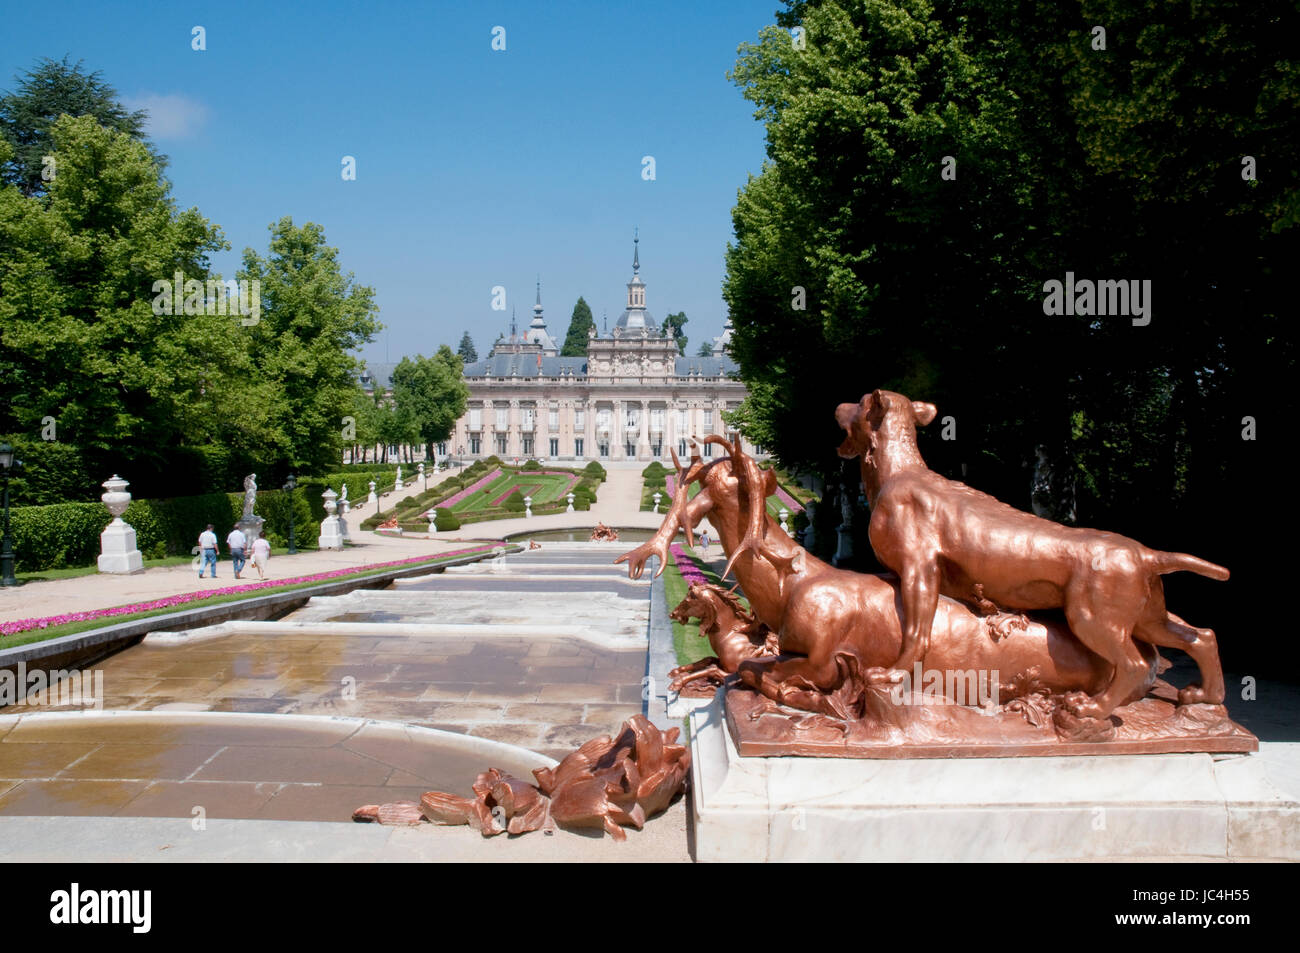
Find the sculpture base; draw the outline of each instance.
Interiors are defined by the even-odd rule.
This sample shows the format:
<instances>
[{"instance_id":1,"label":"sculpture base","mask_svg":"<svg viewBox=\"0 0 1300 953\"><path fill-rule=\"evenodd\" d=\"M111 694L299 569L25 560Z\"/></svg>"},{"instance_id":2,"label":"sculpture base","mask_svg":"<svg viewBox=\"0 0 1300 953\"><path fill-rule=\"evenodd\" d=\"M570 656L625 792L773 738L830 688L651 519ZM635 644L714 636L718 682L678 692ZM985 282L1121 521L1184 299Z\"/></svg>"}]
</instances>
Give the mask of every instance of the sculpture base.
<instances>
[{"instance_id":1,"label":"sculpture base","mask_svg":"<svg viewBox=\"0 0 1300 953\"><path fill-rule=\"evenodd\" d=\"M741 756L726 728L721 691L711 705L691 715L692 819L698 861L856 861L1007 862L1124 859L1300 860L1300 744L1264 743L1258 753L1222 756L1187 754L905 760Z\"/></svg>"},{"instance_id":2,"label":"sculpture base","mask_svg":"<svg viewBox=\"0 0 1300 953\"><path fill-rule=\"evenodd\" d=\"M318 540L318 549L325 550L340 550L344 548L344 541L337 516L328 516L321 522L321 530Z\"/></svg>"},{"instance_id":3,"label":"sculpture base","mask_svg":"<svg viewBox=\"0 0 1300 953\"><path fill-rule=\"evenodd\" d=\"M1192 752L1243 753L1259 750L1255 736L1229 718L1223 705L1177 705L1174 687L1160 680L1146 698L1118 709L1106 722L1073 719L1065 711L1010 709L1006 706L990 712L956 704L937 704L914 695L912 704L896 704L886 687L872 687L867 690L865 718L849 721L781 706L731 678L726 684L726 721L730 736L741 757L801 756L889 760L935 758L1010 758L1073 755L1159 754Z\"/></svg>"},{"instance_id":4,"label":"sculpture base","mask_svg":"<svg viewBox=\"0 0 1300 953\"><path fill-rule=\"evenodd\" d=\"M101 554L97 560L97 568L100 573L115 574L131 574L143 572L143 555L136 547L136 531L118 518L113 520L101 534Z\"/></svg>"}]
</instances>

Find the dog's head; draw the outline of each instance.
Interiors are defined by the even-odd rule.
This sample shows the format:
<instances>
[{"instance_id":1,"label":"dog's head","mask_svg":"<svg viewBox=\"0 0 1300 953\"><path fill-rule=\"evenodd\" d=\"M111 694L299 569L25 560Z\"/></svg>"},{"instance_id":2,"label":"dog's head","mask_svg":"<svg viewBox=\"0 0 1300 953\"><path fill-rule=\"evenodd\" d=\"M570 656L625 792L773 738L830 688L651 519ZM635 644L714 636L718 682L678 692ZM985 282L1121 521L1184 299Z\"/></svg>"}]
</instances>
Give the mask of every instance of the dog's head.
<instances>
[{"instance_id":1,"label":"dog's head","mask_svg":"<svg viewBox=\"0 0 1300 953\"><path fill-rule=\"evenodd\" d=\"M930 423L938 412L933 404L911 400L898 393L879 389L863 396L857 404L847 403L839 405L836 411L836 421L846 432L846 437L837 451L839 456L846 459L861 457L868 466L873 462L872 455L877 446L895 437L910 436L914 443L915 428Z\"/></svg>"}]
</instances>

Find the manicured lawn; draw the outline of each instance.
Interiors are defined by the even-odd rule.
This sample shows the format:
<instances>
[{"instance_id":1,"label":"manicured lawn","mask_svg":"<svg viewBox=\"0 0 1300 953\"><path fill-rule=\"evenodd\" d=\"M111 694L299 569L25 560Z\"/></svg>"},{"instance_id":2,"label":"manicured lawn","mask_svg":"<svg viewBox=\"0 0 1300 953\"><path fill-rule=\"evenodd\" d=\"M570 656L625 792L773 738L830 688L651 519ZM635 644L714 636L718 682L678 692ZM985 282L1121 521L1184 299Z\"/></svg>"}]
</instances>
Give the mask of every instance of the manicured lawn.
<instances>
[{"instance_id":1,"label":"manicured lawn","mask_svg":"<svg viewBox=\"0 0 1300 953\"><path fill-rule=\"evenodd\" d=\"M452 510L458 514L467 513L501 506L494 501L506 499L518 489L522 495L531 495L534 505L558 500L571 483L576 483L577 476L568 474L549 474L538 471L507 471L485 487L453 505Z\"/></svg>"},{"instance_id":2,"label":"manicured lawn","mask_svg":"<svg viewBox=\"0 0 1300 953\"><path fill-rule=\"evenodd\" d=\"M714 655L708 639L700 636L698 621L692 621L688 626L673 620L673 643L679 666L683 665ZM670 612L686 597L688 585L678 568L674 559L670 556L664 575L666 603ZM690 561L710 583L723 584L716 573L703 561L695 557L680 538L679 543ZM748 608L748 602L742 596L741 601Z\"/></svg>"}]
</instances>

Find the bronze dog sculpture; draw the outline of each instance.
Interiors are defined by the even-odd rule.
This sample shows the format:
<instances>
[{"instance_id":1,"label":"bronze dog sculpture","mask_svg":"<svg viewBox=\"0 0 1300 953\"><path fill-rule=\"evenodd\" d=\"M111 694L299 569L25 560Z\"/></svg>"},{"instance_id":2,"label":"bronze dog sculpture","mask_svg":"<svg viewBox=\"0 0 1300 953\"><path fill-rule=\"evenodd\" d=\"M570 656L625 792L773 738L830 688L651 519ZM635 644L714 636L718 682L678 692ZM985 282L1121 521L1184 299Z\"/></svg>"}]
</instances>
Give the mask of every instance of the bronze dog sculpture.
<instances>
[{"instance_id":1,"label":"bronze dog sculpture","mask_svg":"<svg viewBox=\"0 0 1300 953\"><path fill-rule=\"evenodd\" d=\"M764 510L765 498L776 490L775 475L734 461L741 454L719 436L705 438L729 449L733 456L703 463L697 454L685 470L673 453L678 478L671 507L655 537L614 561L628 563L630 578L639 579L650 556L658 556L660 574L669 560L669 547L680 527L690 541L691 529L707 512L726 553L739 554L733 565L755 616L778 633L781 659L756 658L740 662L740 678L775 702L827 714L826 696L843 683L847 667L877 677L898 657L902 640L901 605L898 583L890 577L858 573L832 567L799 547ZM1100 690L1110 678L1110 665L1087 649L1062 625L1051 620L1026 619L1023 629L999 638L994 620L980 617L956 600L937 599L934 648L929 660L934 670L979 669L1001 673L1003 698L1017 694L1011 686L1032 684L1051 693ZM1154 665L1144 683L1133 686L1132 699L1140 698L1155 679ZM696 479L702 488L692 500L687 491ZM760 487L745 484L750 473L759 474ZM760 542L753 551L743 548L746 538Z\"/></svg>"},{"instance_id":2,"label":"bronze dog sculpture","mask_svg":"<svg viewBox=\"0 0 1300 953\"><path fill-rule=\"evenodd\" d=\"M931 631L942 595L990 609L1063 609L1069 628L1082 643L1113 666L1113 675L1104 689L1085 701L1072 700L1070 706L1080 717L1105 718L1150 677L1151 660L1137 642L1185 650L1199 666L1202 681L1180 691L1180 704L1223 703L1225 690L1214 632L1191 626L1166 609L1160 575L1183 570L1225 581L1229 570L1191 555L1156 551L1116 533L1064 526L1018 510L928 469L917 448L915 428L935 419L935 406L878 389L854 404L840 404L835 417L847 435L838 452L843 458L861 457L862 482L872 511L868 537L879 560L900 575L903 630L902 648L894 667L906 670L930 651Z\"/></svg>"}]
</instances>

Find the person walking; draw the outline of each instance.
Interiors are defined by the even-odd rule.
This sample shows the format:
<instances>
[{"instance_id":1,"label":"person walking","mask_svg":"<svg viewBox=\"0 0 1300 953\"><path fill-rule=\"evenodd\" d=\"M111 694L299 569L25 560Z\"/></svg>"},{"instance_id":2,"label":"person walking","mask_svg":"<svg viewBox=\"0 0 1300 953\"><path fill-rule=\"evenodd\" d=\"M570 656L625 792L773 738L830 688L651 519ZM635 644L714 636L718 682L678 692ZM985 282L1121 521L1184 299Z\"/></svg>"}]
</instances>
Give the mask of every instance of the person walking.
<instances>
[{"instance_id":1,"label":"person walking","mask_svg":"<svg viewBox=\"0 0 1300 953\"><path fill-rule=\"evenodd\" d=\"M700 541L703 554L707 555L708 549L710 542L709 535L707 530L702 530L700 534Z\"/></svg>"},{"instance_id":2,"label":"person walking","mask_svg":"<svg viewBox=\"0 0 1300 953\"><path fill-rule=\"evenodd\" d=\"M211 578L216 578L216 569L218 541L212 524L208 524L206 528L197 538L202 560L199 571L199 579L203 578L204 570L210 564L212 568Z\"/></svg>"},{"instance_id":3,"label":"person walking","mask_svg":"<svg viewBox=\"0 0 1300 953\"><path fill-rule=\"evenodd\" d=\"M270 551L270 544L264 536L259 536L254 542L252 548L252 561L261 579L265 579L265 570L269 561Z\"/></svg>"},{"instance_id":4,"label":"person walking","mask_svg":"<svg viewBox=\"0 0 1300 953\"><path fill-rule=\"evenodd\" d=\"M230 549L235 579L239 579L245 562L245 551L247 547L247 539L245 535L236 524L227 538L227 544Z\"/></svg>"}]
</instances>

